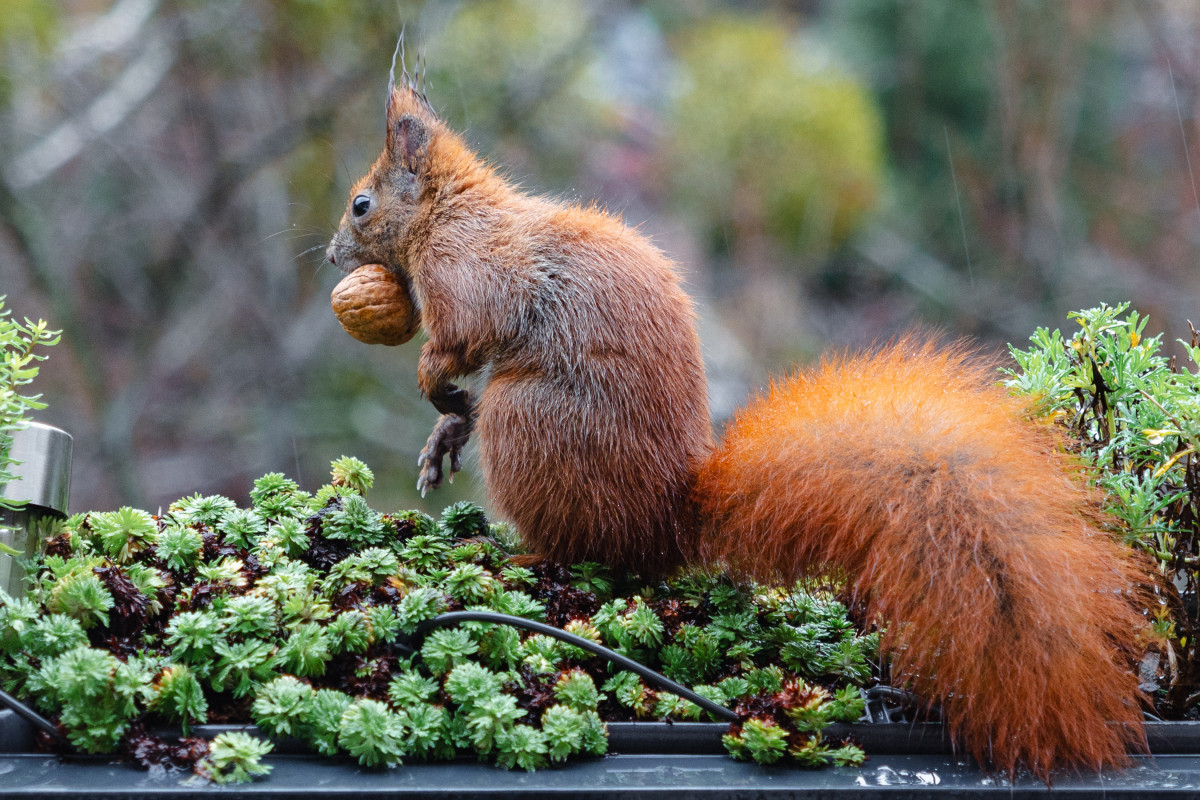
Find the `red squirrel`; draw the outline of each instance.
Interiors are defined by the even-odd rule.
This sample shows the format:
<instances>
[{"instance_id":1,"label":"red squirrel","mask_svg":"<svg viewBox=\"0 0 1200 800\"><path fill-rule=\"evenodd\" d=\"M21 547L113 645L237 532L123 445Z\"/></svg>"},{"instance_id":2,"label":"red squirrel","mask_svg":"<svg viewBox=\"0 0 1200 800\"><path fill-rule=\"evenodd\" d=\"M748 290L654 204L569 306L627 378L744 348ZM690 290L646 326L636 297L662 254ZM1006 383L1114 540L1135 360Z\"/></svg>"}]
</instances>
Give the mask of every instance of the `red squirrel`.
<instances>
[{"instance_id":1,"label":"red squirrel","mask_svg":"<svg viewBox=\"0 0 1200 800\"><path fill-rule=\"evenodd\" d=\"M713 442L694 310L674 264L648 240L605 211L529 196L511 185L444 124L406 73L401 86L388 86L386 149L357 184L326 257L345 273L374 262L393 270L410 293L427 336L418 363L418 386L441 415L419 459L422 492L461 468L461 449L474 433L489 499L535 552L559 561L591 560L661 575L685 563L715 563L763 580L788 580L836 569L871 617L886 620L885 646L897 677L942 709L955 740L982 763L1010 773L1021 764L1043 777L1061 765L1090 768L1127 763L1127 749L1145 749L1137 681L1130 668L1142 623L1137 586L1145 584L1140 562L1102 530L1091 490L1069 464L1050 429L1027 420L1022 409L962 347L939 348L910 339L859 357L834 358L778 383L738 415L719 445ZM476 397L452 381L487 368L487 384Z\"/></svg>"}]
</instances>

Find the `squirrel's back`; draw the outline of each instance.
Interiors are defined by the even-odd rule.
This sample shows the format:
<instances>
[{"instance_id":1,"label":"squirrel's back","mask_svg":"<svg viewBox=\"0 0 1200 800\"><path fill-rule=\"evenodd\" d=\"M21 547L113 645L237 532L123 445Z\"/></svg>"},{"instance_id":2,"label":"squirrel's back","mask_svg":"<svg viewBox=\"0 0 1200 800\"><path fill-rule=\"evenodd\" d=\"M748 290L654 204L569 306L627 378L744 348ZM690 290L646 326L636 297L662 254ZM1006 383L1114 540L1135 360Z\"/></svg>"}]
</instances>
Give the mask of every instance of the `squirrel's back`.
<instances>
[{"instance_id":1,"label":"squirrel's back","mask_svg":"<svg viewBox=\"0 0 1200 800\"><path fill-rule=\"evenodd\" d=\"M490 497L503 515L514 521L535 550L561 562L592 560L658 573L679 563L695 533L690 483L711 446L706 383L691 301L682 288L675 266L650 242L603 211L523 198L512 205L522 237L505 268L517 272L528 293L518 338L492 360L492 373L477 407L480 457Z\"/></svg>"}]
</instances>

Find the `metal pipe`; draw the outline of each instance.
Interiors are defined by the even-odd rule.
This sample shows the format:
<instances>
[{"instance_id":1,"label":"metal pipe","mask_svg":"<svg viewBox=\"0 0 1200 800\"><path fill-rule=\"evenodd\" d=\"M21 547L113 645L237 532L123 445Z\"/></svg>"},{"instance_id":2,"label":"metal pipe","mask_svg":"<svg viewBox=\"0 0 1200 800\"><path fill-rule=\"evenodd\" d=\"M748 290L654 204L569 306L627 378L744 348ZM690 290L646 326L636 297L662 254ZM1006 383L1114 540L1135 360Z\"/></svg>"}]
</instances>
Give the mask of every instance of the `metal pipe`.
<instances>
[{"instance_id":1,"label":"metal pipe","mask_svg":"<svg viewBox=\"0 0 1200 800\"><path fill-rule=\"evenodd\" d=\"M21 502L65 515L67 513L70 488L73 439L67 432L49 425L32 422L13 434L13 443L9 456L15 462L9 470L16 480L0 485L0 498Z\"/></svg>"},{"instance_id":2,"label":"metal pipe","mask_svg":"<svg viewBox=\"0 0 1200 800\"><path fill-rule=\"evenodd\" d=\"M13 503L15 508L0 507L0 558L0 588L14 598L23 596L25 589L25 575L18 558L34 556L40 545L37 529L39 520L48 517L59 517L67 514L70 487L73 440L69 434L57 428L39 423L31 423L12 434L12 445L8 455L13 462L8 470L14 479L0 485L0 499Z\"/></svg>"}]
</instances>

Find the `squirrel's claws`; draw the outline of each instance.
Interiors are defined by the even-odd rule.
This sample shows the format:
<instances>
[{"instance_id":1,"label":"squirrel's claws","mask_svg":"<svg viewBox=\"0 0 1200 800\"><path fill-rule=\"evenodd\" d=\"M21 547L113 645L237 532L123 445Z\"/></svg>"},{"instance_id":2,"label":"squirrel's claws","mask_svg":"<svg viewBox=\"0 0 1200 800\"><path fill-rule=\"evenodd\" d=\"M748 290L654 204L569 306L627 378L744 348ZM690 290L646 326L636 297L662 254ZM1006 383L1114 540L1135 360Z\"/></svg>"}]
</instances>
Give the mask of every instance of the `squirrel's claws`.
<instances>
[{"instance_id":1,"label":"squirrel's claws","mask_svg":"<svg viewBox=\"0 0 1200 800\"><path fill-rule=\"evenodd\" d=\"M440 488L442 477L441 457L433 458L431 454L423 451L421 461L422 468L418 478L417 486L423 498L429 489L435 489Z\"/></svg>"},{"instance_id":2,"label":"squirrel's claws","mask_svg":"<svg viewBox=\"0 0 1200 800\"><path fill-rule=\"evenodd\" d=\"M454 414L443 414L439 419L424 448L418 458L418 466L422 469L417 483L423 498L425 490L440 488L444 476L453 484L454 473L461 469L461 450L470 436L472 424L469 420ZM448 474L443 472L443 457L450 456L450 470Z\"/></svg>"}]
</instances>

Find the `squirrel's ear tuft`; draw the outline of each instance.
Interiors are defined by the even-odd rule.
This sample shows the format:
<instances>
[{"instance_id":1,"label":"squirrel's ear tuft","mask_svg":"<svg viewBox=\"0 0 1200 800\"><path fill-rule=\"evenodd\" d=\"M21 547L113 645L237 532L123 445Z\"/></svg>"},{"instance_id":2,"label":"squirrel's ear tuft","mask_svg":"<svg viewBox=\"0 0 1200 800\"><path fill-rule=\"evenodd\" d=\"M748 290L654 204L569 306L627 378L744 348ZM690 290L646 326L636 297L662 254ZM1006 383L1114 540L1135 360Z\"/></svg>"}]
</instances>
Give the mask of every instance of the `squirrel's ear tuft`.
<instances>
[{"instance_id":1,"label":"squirrel's ear tuft","mask_svg":"<svg viewBox=\"0 0 1200 800\"><path fill-rule=\"evenodd\" d=\"M389 113L386 149L391 158L416 172L424 165L428 151L429 129L425 122L412 113L405 113L398 116Z\"/></svg>"},{"instance_id":2,"label":"squirrel's ear tuft","mask_svg":"<svg viewBox=\"0 0 1200 800\"><path fill-rule=\"evenodd\" d=\"M393 55L389 78L386 106L387 132L386 151L393 161L397 161L415 172L425 163L430 135L429 120L436 120L437 116L427 98L424 58L418 50L416 72L409 76L404 48L405 38L402 30ZM402 71L398 85L396 71L397 60Z\"/></svg>"}]
</instances>

